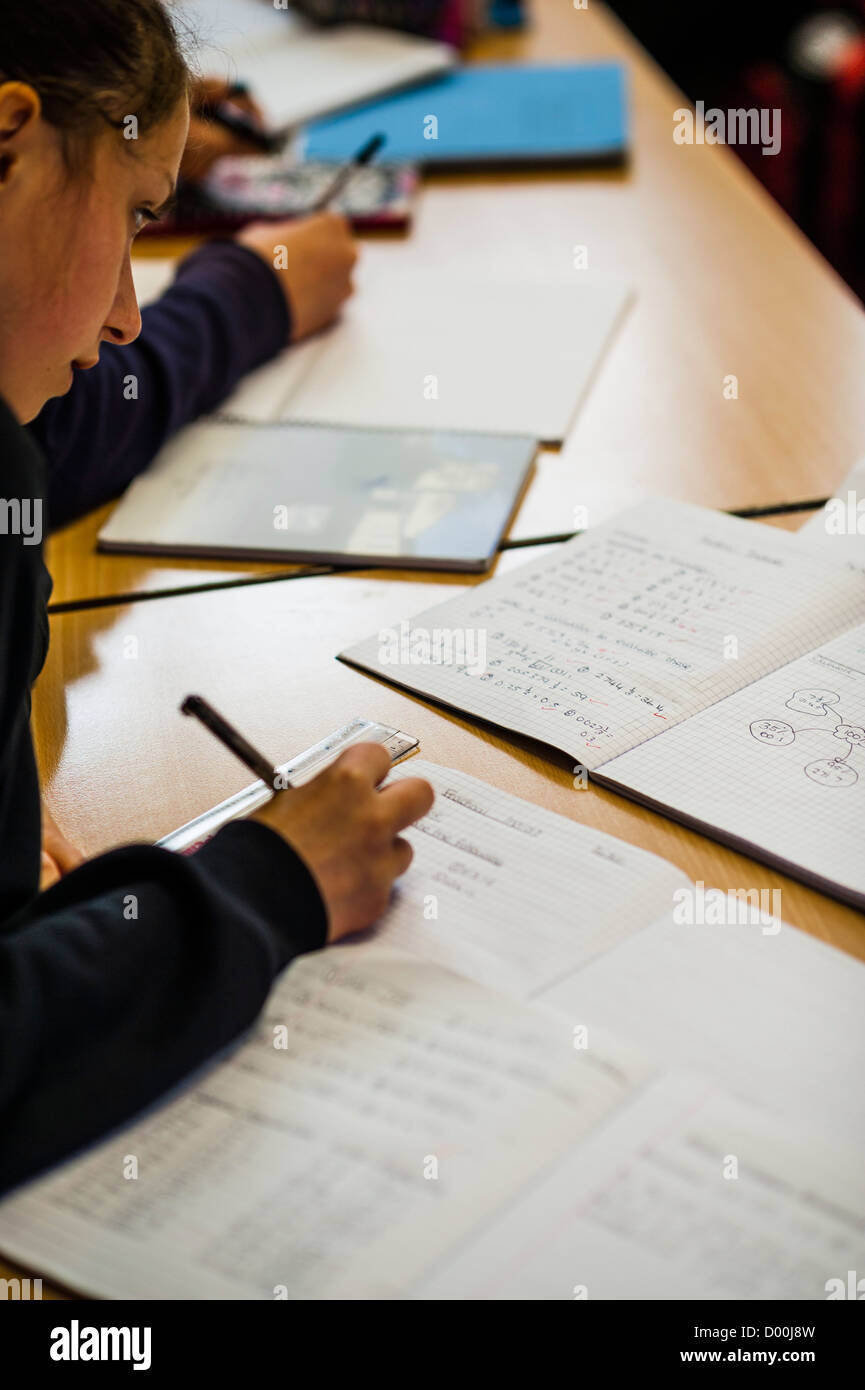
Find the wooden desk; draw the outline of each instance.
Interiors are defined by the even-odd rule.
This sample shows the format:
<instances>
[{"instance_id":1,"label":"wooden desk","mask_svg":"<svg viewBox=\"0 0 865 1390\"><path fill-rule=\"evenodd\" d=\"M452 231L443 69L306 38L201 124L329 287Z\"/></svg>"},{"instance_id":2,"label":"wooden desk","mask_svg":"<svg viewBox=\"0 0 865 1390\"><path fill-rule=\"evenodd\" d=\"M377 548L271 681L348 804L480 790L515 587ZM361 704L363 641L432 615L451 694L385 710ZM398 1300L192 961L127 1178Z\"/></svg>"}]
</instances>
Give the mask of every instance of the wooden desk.
<instances>
[{"instance_id":1,"label":"wooden desk","mask_svg":"<svg viewBox=\"0 0 865 1390\"><path fill-rule=\"evenodd\" d=\"M543 270L570 272L575 244L588 246L589 268L628 280L637 295L560 454L550 455L523 507L514 535L559 531L581 504L594 522L651 491L712 505L732 507L828 493L862 452L865 435L865 315L852 294L726 147L676 145L672 142L673 113L685 100L598 0L581 12L562 0L535 0L533 27L525 33L482 39L471 52L475 61L615 57L627 62L631 92L633 157L627 171L429 175L409 237L366 240L363 256L398 270L436 267L504 273L515 277ZM96 555L96 521L90 518L54 537L48 547L57 603L194 586L274 571L275 566ZM723 399L723 379L738 376L739 399ZM153 241L143 248L149 255L179 250Z\"/></svg>"}]
</instances>

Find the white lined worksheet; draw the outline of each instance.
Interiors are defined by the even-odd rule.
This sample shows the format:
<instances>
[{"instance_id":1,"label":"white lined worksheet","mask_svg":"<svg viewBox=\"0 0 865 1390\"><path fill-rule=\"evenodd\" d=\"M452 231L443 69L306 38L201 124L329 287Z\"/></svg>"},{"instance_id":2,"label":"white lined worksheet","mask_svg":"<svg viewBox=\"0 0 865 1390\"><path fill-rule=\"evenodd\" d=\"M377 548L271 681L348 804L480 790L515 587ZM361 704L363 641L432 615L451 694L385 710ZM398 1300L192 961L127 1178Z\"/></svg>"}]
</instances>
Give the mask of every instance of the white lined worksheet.
<instances>
[{"instance_id":1,"label":"white lined worksheet","mask_svg":"<svg viewBox=\"0 0 865 1390\"><path fill-rule=\"evenodd\" d=\"M299 958L282 977L249 1039L137 1123L0 1203L0 1250L85 1293L118 1298L549 1298L598 1297L821 1298L827 1281L862 1261L865 1221L856 1061L865 968L850 960L841 979L836 953L771 919L711 944L692 933L718 930L647 919L660 901L692 889L673 866L461 774L418 761L393 770L393 778L420 773L434 782L439 810L411 831L416 856L375 935ZM814 1053L788 1038L805 1015ZM456 971L498 981L509 993L482 987ZM534 993L531 1008L512 995ZM639 884L646 926L639 930Z\"/></svg>"},{"instance_id":2,"label":"white lined worksheet","mask_svg":"<svg viewBox=\"0 0 865 1390\"><path fill-rule=\"evenodd\" d=\"M565 817L527 803L465 773L414 759L393 770L392 778L425 776L437 792L433 808L423 820L403 833L415 849L415 862L396 886L390 908L375 928L375 938L401 951L444 965L480 983L525 999L550 986L673 906L675 891L690 882L678 869L659 857ZM575 810L584 793L574 790Z\"/></svg>"},{"instance_id":3,"label":"white lined worksheet","mask_svg":"<svg viewBox=\"0 0 865 1390\"><path fill-rule=\"evenodd\" d=\"M589 962L539 995L537 1001L562 1011L573 1023L588 1015L608 1029L628 1037L649 1056L672 1068L686 1064L732 1095L793 1128L807 1115L810 1134L818 1135L840 1152L865 1153L865 1096L862 1085L862 1060L865 1055L865 964L770 915L753 920L739 908L723 922L698 920L696 912L672 911ZM726 893L732 886L715 883L707 888ZM696 904L694 887L687 896Z\"/></svg>"},{"instance_id":4,"label":"white lined worksheet","mask_svg":"<svg viewBox=\"0 0 865 1390\"><path fill-rule=\"evenodd\" d=\"M301 958L282 978L248 1043L192 1087L119 1136L0 1204L0 1249L89 1294L123 1298L293 1298L394 1297L519 1187L637 1091L652 1072L631 1049L594 1031L592 1049L577 1052L564 1021L534 1013L443 970L375 950L359 954L344 946Z\"/></svg>"},{"instance_id":5,"label":"white lined worksheet","mask_svg":"<svg viewBox=\"0 0 865 1390\"><path fill-rule=\"evenodd\" d=\"M427 1299L804 1299L826 1299L829 1279L846 1279L848 1269L861 1269L865 1258L865 1186L860 1163L767 1125L756 1111L684 1078L667 1077L561 1161L459 1252L411 1290L412 1297Z\"/></svg>"}]
</instances>

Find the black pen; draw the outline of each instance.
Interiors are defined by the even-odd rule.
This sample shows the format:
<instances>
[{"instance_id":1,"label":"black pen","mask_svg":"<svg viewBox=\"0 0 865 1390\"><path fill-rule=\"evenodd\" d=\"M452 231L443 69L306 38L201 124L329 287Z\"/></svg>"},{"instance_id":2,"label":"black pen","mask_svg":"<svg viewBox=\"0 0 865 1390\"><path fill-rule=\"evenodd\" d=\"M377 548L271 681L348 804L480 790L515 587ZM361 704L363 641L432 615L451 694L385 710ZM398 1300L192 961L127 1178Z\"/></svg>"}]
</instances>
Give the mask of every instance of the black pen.
<instances>
[{"instance_id":1,"label":"black pen","mask_svg":"<svg viewBox=\"0 0 865 1390\"><path fill-rule=\"evenodd\" d=\"M207 729L245 764L271 790L277 791L289 788L291 784L284 774L280 772L205 700L197 695L188 695L180 706L182 714L196 717Z\"/></svg>"},{"instance_id":2,"label":"black pen","mask_svg":"<svg viewBox=\"0 0 865 1390\"><path fill-rule=\"evenodd\" d=\"M741 519L755 519L780 515L787 515L817 510L825 506L829 499L824 497L779 504L772 504L731 510L721 513ZM553 544L564 543L582 534L581 529L563 533L554 533L541 536L502 540L497 547L499 551Z\"/></svg>"},{"instance_id":3,"label":"black pen","mask_svg":"<svg viewBox=\"0 0 865 1390\"><path fill-rule=\"evenodd\" d=\"M763 506L754 506L742 508L727 513L744 519L753 519L766 516L785 515L820 509L828 502L829 498L823 498L807 499L780 504L771 504Z\"/></svg>"},{"instance_id":4,"label":"black pen","mask_svg":"<svg viewBox=\"0 0 865 1390\"><path fill-rule=\"evenodd\" d=\"M352 158L339 171L327 189L308 211L313 214L321 213L337 198L357 169L371 162L385 142L385 135L380 133L371 137Z\"/></svg>"}]
</instances>

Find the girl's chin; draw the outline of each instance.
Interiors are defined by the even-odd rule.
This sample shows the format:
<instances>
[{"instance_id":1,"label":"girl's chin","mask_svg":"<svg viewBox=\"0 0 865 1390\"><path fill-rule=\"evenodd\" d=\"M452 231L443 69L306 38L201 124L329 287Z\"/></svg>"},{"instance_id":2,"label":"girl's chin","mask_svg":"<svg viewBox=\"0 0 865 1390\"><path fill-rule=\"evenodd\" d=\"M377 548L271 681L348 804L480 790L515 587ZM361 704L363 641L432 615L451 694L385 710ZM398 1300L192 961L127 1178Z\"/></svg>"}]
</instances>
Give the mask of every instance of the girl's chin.
<instances>
[{"instance_id":1,"label":"girl's chin","mask_svg":"<svg viewBox=\"0 0 865 1390\"><path fill-rule=\"evenodd\" d=\"M20 423L29 423L38 415L49 400L67 394L73 384L75 372L72 362L68 362L57 370L56 381L54 388L44 395L40 395L37 401L32 399L28 402L28 407L23 418L18 411Z\"/></svg>"},{"instance_id":2,"label":"girl's chin","mask_svg":"<svg viewBox=\"0 0 865 1390\"><path fill-rule=\"evenodd\" d=\"M48 401L66 395L73 384L74 376L74 370L70 362L63 367L59 368L56 375L54 388L40 398L37 405L32 405L28 419L32 420L39 414Z\"/></svg>"}]
</instances>

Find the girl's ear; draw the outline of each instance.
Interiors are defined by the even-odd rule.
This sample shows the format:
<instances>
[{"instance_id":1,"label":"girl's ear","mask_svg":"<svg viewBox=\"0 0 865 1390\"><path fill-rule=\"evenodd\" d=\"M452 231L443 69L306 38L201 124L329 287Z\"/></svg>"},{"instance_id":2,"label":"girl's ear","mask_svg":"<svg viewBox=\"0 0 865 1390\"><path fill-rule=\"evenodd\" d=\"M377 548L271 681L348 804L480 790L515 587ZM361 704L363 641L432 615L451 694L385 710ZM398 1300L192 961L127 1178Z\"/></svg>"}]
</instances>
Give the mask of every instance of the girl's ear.
<instances>
[{"instance_id":1,"label":"girl's ear","mask_svg":"<svg viewBox=\"0 0 865 1390\"><path fill-rule=\"evenodd\" d=\"M7 183L21 149L22 137L35 130L41 111L41 101L36 91L27 84L15 81L0 83L0 188Z\"/></svg>"}]
</instances>

